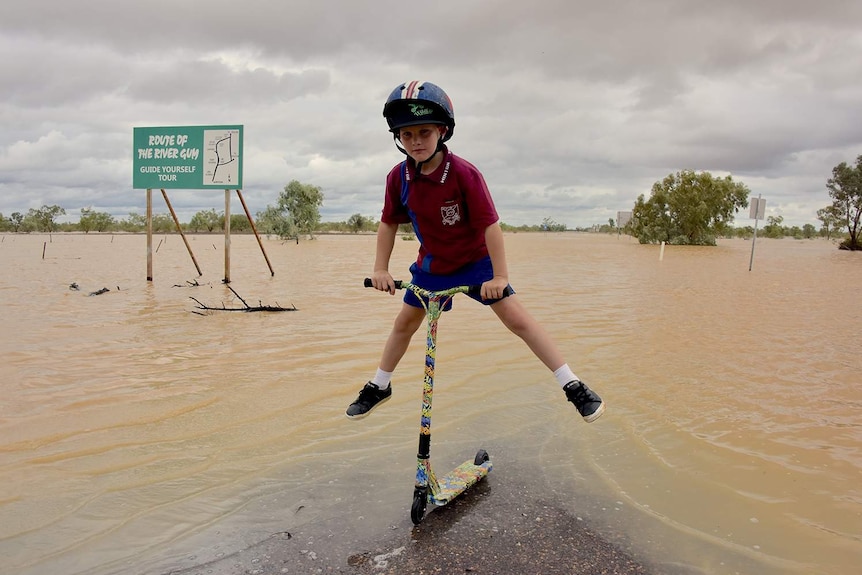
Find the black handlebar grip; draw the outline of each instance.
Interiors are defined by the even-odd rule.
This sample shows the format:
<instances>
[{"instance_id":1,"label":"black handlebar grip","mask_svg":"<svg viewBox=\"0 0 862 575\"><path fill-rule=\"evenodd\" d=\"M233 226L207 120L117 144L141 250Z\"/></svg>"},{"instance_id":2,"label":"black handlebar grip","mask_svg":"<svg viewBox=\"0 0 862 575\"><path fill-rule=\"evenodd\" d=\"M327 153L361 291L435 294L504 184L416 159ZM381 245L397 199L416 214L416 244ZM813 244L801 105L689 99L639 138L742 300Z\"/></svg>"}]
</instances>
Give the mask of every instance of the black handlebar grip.
<instances>
[{"instance_id":1,"label":"black handlebar grip","mask_svg":"<svg viewBox=\"0 0 862 575\"><path fill-rule=\"evenodd\" d=\"M365 278L364 281L364 287L368 288L373 287L373 283L371 279L372 278ZM400 280L394 280L395 288L398 289L402 289L402 281Z\"/></svg>"},{"instance_id":2,"label":"black handlebar grip","mask_svg":"<svg viewBox=\"0 0 862 575\"><path fill-rule=\"evenodd\" d=\"M470 285L468 290L471 295L479 296L481 291L481 284L476 285ZM511 287L507 285L502 294L500 300L511 295L514 293Z\"/></svg>"}]
</instances>

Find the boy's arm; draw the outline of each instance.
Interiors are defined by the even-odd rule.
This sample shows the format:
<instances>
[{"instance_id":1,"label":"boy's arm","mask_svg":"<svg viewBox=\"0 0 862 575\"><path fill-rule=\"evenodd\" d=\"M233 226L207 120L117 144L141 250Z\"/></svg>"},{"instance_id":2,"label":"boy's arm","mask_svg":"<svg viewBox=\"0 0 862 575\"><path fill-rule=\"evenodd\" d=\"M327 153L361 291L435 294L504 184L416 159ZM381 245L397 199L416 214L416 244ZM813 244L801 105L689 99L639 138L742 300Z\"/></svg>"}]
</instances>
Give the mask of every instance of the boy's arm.
<instances>
[{"instance_id":1,"label":"boy's arm","mask_svg":"<svg viewBox=\"0 0 862 575\"><path fill-rule=\"evenodd\" d=\"M499 222L495 222L486 228L485 233L485 239L492 265L494 276L492 279L482 284L481 295L483 299L497 299L502 297L503 293L509 282L503 235Z\"/></svg>"},{"instance_id":2,"label":"boy's arm","mask_svg":"<svg viewBox=\"0 0 862 575\"><path fill-rule=\"evenodd\" d=\"M395 286L394 281L388 269L391 256L394 246L395 239L397 234L398 224L392 224L380 221L377 232L376 255L373 272L371 276L373 287L381 291L387 291L394 296L395 290Z\"/></svg>"}]
</instances>

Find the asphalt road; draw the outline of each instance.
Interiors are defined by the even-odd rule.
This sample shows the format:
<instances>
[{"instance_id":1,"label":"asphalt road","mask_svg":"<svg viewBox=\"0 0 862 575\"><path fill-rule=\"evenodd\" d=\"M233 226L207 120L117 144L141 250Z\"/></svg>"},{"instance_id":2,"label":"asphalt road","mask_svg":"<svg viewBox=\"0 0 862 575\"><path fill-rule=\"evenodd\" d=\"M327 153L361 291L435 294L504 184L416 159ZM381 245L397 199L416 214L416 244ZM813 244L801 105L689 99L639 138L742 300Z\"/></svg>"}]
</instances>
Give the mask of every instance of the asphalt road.
<instances>
[{"instance_id":1,"label":"asphalt road","mask_svg":"<svg viewBox=\"0 0 862 575\"><path fill-rule=\"evenodd\" d=\"M267 539L217 561L172 571L169 575L266 575L287 574L414 575L435 574L456 575L653 574L659 572L627 552L625 536L601 535L589 526L589 521L578 516L577 505L563 505L551 491L526 470L501 472L495 469L487 478L445 507L430 507L420 526L413 526L409 518L409 501L405 501L403 520L387 528L369 531L349 516L310 523L288 531L273 534Z\"/></svg>"}]
</instances>

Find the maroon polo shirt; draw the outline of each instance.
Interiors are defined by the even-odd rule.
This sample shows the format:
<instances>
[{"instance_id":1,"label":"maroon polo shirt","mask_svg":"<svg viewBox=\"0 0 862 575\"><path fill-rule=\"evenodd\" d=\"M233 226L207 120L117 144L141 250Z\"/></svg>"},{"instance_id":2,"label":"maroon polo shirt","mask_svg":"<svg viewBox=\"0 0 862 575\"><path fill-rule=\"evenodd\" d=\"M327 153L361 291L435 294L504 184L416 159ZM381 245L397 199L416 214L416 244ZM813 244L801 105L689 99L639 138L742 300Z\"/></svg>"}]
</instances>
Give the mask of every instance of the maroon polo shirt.
<instances>
[{"instance_id":1,"label":"maroon polo shirt","mask_svg":"<svg viewBox=\"0 0 862 575\"><path fill-rule=\"evenodd\" d=\"M420 244L417 265L427 272L444 275L452 273L465 265L481 260L488 255L485 239L485 228L497 222L499 218L485 180L477 168L465 160L453 154L444 145L444 159L432 175L416 175L415 162L409 158L392 169L386 178L386 193L381 221L388 224L412 223Z\"/></svg>"}]
</instances>

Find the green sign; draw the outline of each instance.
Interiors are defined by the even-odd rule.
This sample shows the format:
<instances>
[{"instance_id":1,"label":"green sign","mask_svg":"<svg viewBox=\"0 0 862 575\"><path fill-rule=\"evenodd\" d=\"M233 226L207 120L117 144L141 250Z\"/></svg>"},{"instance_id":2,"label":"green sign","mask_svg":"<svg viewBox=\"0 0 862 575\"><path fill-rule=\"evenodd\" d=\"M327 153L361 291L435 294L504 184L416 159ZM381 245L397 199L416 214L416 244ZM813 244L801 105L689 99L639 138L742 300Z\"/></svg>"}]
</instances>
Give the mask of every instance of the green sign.
<instances>
[{"instance_id":1,"label":"green sign","mask_svg":"<svg viewBox=\"0 0 862 575\"><path fill-rule=\"evenodd\" d=\"M143 127L134 129L133 189L242 189L243 125L238 125L211 126Z\"/></svg>"}]
</instances>

